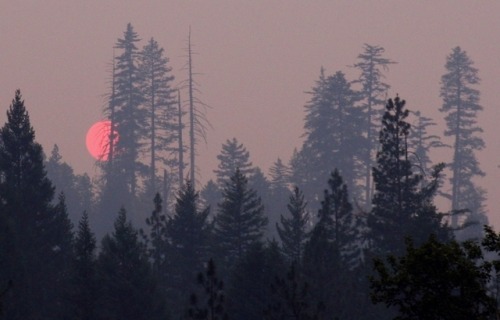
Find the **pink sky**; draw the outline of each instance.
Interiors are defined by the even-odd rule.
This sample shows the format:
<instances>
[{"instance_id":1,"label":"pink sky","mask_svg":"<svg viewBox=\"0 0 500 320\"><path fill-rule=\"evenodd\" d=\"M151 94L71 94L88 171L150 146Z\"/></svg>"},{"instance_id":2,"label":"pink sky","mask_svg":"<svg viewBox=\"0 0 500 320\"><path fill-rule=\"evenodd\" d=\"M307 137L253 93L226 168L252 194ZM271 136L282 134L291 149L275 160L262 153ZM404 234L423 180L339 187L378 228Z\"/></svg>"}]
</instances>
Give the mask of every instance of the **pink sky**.
<instances>
[{"instance_id":1,"label":"pink sky","mask_svg":"<svg viewBox=\"0 0 500 320\"><path fill-rule=\"evenodd\" d=\"M399 62L392 66L386 80L392 86L390 96L398 94L406 100L409 110L417 109L441 123L439 90L446 57L456 45L461 46L475 63L482 81L480 88L483 111L479 116L487 149L478 154L482 169L488 174L479 183L488 190L489 219L496 227L500 228L498 184L500 180L500 146L498 142L500 74L500 41L496 40L500 27L500 1L445 1L296 1L292 0L214 1L153 1L103 0L69 1L62 0L26 1L1 0L0 5L0 105L0 123L6 122L5 113L17 88L21 89L39 140L48 154L56 142L64 159L79 173L95 174L94 161L85 149L85 134L94 122L102 118L103 94L107 93L112 48L130 21L144 42L152 36L164 47L178 82L187 76L183 70L186 41L190 25L196 54L194 62L202 92L201 99L212 107L207 115L214 129L208 131L208 145L199 145L200 182L209 179L217 165L216 156L225 140L235 137L248 148L253 162L265 171L279 156L287 162L295 146L300 147L304 113L303 107L309 97L304 93L312 87L319 74L320 67L324 66L329 74L341 69L352 81L358 74L347 66L353 64L364 43L383 46L387 57ZM449 153L434 157L434 161L450 161Z\"/></svg>"}]
</instances>

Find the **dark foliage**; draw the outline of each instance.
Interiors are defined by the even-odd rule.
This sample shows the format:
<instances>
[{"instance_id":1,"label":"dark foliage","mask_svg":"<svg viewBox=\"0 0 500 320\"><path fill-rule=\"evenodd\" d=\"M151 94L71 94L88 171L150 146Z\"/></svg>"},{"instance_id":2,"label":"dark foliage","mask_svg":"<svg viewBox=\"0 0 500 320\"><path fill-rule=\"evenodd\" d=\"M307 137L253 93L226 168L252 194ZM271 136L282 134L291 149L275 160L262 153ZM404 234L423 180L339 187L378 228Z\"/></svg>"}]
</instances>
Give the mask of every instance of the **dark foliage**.
<instances>
[{"instance_id":1,"label":"dark foliage","mask_svg":"<svg viewBox=\"0 0 500 320\"><path fill-rule=\"evenodd\" d=\"M427 319L431 320L452 319L494 319L496 310L495 300L487 294L487 286L490 276L491 267L489 263L484 263L481 248L473 242L465 242L461 244L455 241L441 242L433 234L421 247L415 247L411 239L406 239L406 253L402 256L389 255L385 261L378 258L374 260L374 267L376 274L371 279L371 285L372 299L374 303L384 303L387 307L396 308L397 316L393 319L406 320Z\"/></svg>"}]
</instances>

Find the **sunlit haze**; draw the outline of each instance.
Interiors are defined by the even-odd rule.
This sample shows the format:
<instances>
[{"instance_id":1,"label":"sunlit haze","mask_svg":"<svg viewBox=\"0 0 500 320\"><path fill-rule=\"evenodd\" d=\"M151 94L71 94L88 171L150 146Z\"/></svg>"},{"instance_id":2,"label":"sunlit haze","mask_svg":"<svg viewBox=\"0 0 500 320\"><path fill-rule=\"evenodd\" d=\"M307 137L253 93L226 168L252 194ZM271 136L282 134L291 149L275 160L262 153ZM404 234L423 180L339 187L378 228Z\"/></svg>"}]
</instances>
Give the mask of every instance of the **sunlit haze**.
<instances>
[{"instance_id":1,"label":"sunlit haze","mask_svg":"<svg viewBox=\"0 0 500 320\"><path fill-rule=\"evenodd\" d=\"M446 57L456 45L465 50L479 70L482 111L478 120L483 129L486 148L478 153L481 167L488 174L477 183L488 190L488 215L491 223L500 228L498 185L500 178L500 144L498 140L500 114L498 93L500 89L500 41L498 41L500 2L496 1L276 1L272 0L242 1L126 1L120 0L90 1L23 1L1 0L0 7L0 123L7 121L5 113L17 88L21 89L38 140L43 146L47 155L56 143L63 158L78 173L88 172L92 176L98 173L95 161L86 150L85 137L90 126L103 118L104 95L109 92L110 68L115 43L130 22L142 40L140 47L153 36L163 48L172 66L176 85L187 78L186 50L189 27L195 54L193 62L200 91L199 98L210 107L205 114L212 126L207 132L207 145L202 140L198 147L199 182L203 183L212 177L218 162L216 157L225 141L236 137L250 152L251 161L265 172L278 157L288 162L294 149L300 147L303 130L304 106L309 98L308 93L318 76L322 65L330 75L339 70L344 72L351 81L359 75L350 65L354 64L365 43L384 47L386 57L399 63L390 66L385 81L392 86L388 96L398 95L406 100L408 109L418 109L441 125L435 133L443 136L443 115L438 110L442 103L439 93ZM451 153L447 151L433 156L433 161L451 161ZM448 138L442 137L444 142L451 143Z\"/></svg>"}]
</instances>

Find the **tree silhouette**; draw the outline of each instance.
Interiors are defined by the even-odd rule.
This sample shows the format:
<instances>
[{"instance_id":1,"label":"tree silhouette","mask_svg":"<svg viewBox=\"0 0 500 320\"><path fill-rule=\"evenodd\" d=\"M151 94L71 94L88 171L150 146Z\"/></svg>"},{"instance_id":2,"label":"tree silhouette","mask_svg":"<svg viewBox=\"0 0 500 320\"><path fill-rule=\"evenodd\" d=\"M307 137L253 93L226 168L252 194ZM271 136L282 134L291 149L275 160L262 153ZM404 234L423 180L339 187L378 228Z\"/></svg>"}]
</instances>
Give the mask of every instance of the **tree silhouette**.
<instances>
[{"instance_id":1,"label":"tree silhouette","mask_svg":"<svg viewBox=\"0 0 500 320\"><path fill-rule=\"evenodd\" d=\"M236 260L242 257L252 244L262 240L264 229L267 223L260 197L258 197L255 191L248 187L248 179L237 169L227 184L222 193L222 201L219 205L218 213L215 218L214 233L216 244L220 250L219 254L223 257L226 262L226 266L232 266Z\"/></svg>"},{"instance_id":2,"label":"tree silhouette","mask_svg":"<svg viewBox=\"0 0 500 320\"><path fill-rule=\"evenodd\" d=\"M478 70L473 67L473 62L460 47L455 47L447 58L445 66L448 72L441 77L441 90L440 95L443 99L443 104L439 111L446 113L445 119L447 124L447 129L444 134L453 138L453 158L451 162L452 176L450 180L452 186L451 195L451 209L455 211L463 209L471 209L471 201L481 201L481 198L470 199L467 195L478 194L472 178L479 176L484 176L484 172L480 169L474 151L483 149L485 145L483 140L479 135L483 130L477 123L477 113L483 109L479 103L480 93L475 87L479 84ZM484 222L486 217L481 217L481 212L471 212L475 219ZM458 226L458 216L453 214L451 224L454 229Z\"/></svg>"},{"instance_id":3,"label":"tree silhouette","mask_svg":"<svg viewBox=\"0 0 500 320\"><path fill-rule=\"evenodd\" d=\"M358 62L353 66L360 70L360 78L354 82L362 85L360 92L363 112L365 117L364 126L363 126L366 137L366 141L365 154L363 158L365 169L365 182L364 186L365 192L365 206L368 210L371 204L372 192L372 168L374 161L374 157L378 147L378 133L380 126L380 119L383 113L383 108L389 85L383 82L384 75L383 72L388 70L388 66L396 62L382 56L385 51L383 47L374 45L364 44L364 52L358 55Z\"/></svg>"}]
</instances>

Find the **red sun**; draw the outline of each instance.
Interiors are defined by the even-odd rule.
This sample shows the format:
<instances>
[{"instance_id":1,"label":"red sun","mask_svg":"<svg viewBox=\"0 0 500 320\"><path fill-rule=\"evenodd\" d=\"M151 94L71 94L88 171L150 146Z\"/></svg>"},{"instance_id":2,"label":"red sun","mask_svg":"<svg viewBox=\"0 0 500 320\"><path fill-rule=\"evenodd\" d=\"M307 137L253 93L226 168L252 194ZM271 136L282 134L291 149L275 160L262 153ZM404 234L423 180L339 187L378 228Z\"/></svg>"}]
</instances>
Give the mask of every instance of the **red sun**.
<instances>
[{"instance_id":1,"label":"red sun","mask_svg":"<svg viewBox=\"0 0 500 320\"><path fill-rule=\"evenodd\" d=\"M106 120L105 120L94 123L90 128L87 133L86 138L86 145L89 152L95 159L104 161L108 160L110 143L109 145L111 129L111 122Z\"/></svg>"}]
</instances>

